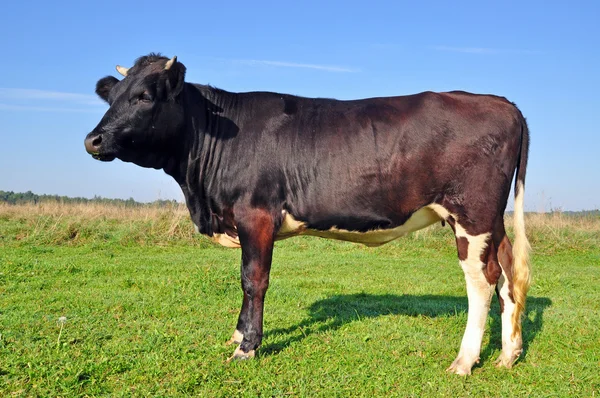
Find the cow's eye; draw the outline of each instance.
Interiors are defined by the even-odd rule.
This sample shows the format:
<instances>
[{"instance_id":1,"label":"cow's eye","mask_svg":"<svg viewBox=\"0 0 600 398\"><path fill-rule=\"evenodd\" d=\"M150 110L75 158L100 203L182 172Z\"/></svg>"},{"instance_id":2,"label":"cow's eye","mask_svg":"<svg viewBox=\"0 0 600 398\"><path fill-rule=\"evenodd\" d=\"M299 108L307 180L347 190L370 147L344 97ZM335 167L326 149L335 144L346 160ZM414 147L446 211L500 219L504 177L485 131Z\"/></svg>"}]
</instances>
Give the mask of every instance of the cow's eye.
<instances>
[{"instance_id":1,"label":"cow's eye","mask_svg":"<svg viewBox=\"0 0 600 398\"><path fill-rule=\"evenodd\" d=\"M139 97L138 96L139 101L146 102L150 102L153 100L149 93L147 91L143 91L145 92L141 93Z\"/></svg>"}]
</instances>

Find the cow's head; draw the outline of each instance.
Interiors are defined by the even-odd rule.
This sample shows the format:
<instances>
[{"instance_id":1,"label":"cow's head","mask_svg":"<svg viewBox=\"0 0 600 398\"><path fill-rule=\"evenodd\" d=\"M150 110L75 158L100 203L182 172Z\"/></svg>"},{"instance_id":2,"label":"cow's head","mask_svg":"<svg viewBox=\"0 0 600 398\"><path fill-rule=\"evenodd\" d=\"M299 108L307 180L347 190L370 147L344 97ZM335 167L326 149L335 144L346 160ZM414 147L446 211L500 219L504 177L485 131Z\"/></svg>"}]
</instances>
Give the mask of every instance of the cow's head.
<instances>
[{"instance_id":1,"label":"cow's head","mask_svg":"<svg viewBox=\"0 0 600 398\"><path fill-rule=\"evenodd\" d=\"M96 160L111 161L117 158L127 162L132 162L144 167L162 168L181 144L184 119L184 114L181 97L184 85L185 66L177 61L176 56L171 59L154 54L138 58L133 67L129 68L117 66L117 71L125 77L120 81L111 75L97 81L96 92L103 100L107 101L110 107L96 128L85 138L85 148Z\"/></svg>"}]
</instances>

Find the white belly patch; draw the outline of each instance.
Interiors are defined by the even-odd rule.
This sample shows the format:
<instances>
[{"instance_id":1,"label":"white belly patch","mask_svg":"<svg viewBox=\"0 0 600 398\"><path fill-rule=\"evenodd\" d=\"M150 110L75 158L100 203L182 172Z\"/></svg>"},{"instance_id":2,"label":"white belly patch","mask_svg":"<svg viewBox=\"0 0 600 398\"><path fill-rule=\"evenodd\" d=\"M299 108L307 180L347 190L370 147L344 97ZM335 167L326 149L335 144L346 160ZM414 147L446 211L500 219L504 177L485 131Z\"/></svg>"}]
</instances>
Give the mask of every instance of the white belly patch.
<instances>
[{"instance_id":1,"label":"white belly patch","mask_svg":"<svg viewBox=\"0 0 600 398\"><path fill-rule=\"evenodd\" d=\"M431 205L422 208L417 211L403 224L397 227L389 229L372 230L364 232L352 231L345 230L334 227L328 230L315 230L306 228L305 223L297 220L290 214L283 210L284 219L282 225L277 233L276 240L281 240L295 236L304 235L315 236L330 239L342 240L356 243L360 243L370 246L379 246L415 231L422 229L441 220L441 218ZM213 241L226 247L239 248L240 246L239 238L235 238L225 234L215 234L212 238Z\"/></svg>"}]
</instances>

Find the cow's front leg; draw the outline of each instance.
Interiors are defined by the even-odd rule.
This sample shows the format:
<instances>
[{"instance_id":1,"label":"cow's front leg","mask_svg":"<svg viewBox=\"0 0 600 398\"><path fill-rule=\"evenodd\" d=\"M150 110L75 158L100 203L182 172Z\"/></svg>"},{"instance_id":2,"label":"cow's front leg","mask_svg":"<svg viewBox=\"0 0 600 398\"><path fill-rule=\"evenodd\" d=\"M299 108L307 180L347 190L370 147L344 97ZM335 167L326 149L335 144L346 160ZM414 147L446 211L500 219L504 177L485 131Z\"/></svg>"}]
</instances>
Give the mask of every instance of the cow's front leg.
<instances>
[{"instance_id":1,"label":"cow's front leg","mask_svg":"<svg viewBox=\"0 0 600 398\"><path fill-rule=\"evenodd\" d=\"M242 343L243 337L243 330L245 330L245 326L247 322L248 316L248 303L249 303L247 295L244 290L242 306L238 319L237 325L235 330L231 337L227 342L226 345L238 344L238 345ZM243 263L242 265L242 273L243 271Z\"/></svg>"},{"instance_id":2,"label":"cow's front leg","mask_svg":"<svg viewBox=\"0 0 600 398\"><path fill-rule=\"evenodd\" d=\"M236 330L232 340L241 339L240 343L230 359L246 359L254 357L256 349L260 346L263 334L263 312L265 295L269 284L269 274L271 265L276 223L276 221L270 212L260 209L251 209L236 215L237 227L242 250L241 281L244 298Z\"/></svg>"}]
</instances>

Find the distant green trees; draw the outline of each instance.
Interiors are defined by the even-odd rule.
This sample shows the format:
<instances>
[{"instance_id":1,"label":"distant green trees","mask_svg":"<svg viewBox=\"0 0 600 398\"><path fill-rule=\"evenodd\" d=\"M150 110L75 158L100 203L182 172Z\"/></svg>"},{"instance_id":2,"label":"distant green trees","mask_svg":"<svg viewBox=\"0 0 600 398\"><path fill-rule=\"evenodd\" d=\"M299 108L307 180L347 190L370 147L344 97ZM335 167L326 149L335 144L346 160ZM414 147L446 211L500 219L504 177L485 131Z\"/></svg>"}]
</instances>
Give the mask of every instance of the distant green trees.
<instances>
[{"instance_id":1,"label":"distant green trees","mask_svg":"<svg viewBox=\"0 0 600 398\"><path fill-rule=\"evenodd\" d=\"M100 196L95 196L91 199L80 197L73 197L54 195L47 195L45 194L39 195L29 191L23 193L19 192L7 191L0 190L0 203L17 204L36 204L46 202L71 203L96 203L118 205L129 207L144 206L149 204L136 202L133 198L125 199L118 199L104 198ZM169 206L178 204L176 200L156 200L156 201L149 203L150 205L163 206Z\"/></svg>"}]
</instances>

